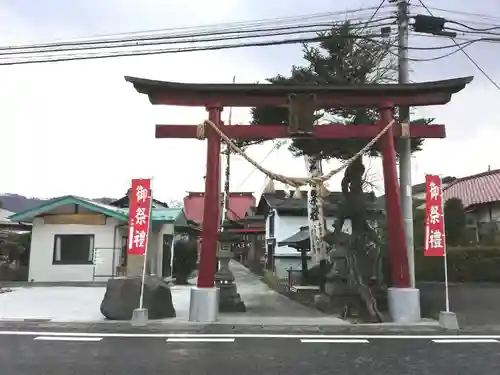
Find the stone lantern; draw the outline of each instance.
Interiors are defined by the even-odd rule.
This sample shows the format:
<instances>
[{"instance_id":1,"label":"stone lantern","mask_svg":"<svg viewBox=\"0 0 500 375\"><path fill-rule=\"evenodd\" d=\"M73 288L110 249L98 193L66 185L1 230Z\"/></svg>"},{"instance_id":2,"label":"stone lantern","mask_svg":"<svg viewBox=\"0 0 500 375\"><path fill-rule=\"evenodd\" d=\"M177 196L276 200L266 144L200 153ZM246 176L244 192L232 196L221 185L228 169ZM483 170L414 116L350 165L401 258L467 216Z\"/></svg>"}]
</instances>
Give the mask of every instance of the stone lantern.
<instances>
[{"instance_id":1,"label":"stone lantern","mask_svg":"<svg viewBox=\"0 0 500 375\"><path fill-rule=\"evenodd\" d=\"M233 244L239 242L239 234L237 233L226 231L221 231L219 235L218 252L217 256L219 261L219 269L214 277L215 285L220 290L219 305L219 312L245 312L246 310L245 305L237 291L237 287L234 282L235 278L229 267L229 263L233 256L232 248Z\"/></svg>"}]
</instances>

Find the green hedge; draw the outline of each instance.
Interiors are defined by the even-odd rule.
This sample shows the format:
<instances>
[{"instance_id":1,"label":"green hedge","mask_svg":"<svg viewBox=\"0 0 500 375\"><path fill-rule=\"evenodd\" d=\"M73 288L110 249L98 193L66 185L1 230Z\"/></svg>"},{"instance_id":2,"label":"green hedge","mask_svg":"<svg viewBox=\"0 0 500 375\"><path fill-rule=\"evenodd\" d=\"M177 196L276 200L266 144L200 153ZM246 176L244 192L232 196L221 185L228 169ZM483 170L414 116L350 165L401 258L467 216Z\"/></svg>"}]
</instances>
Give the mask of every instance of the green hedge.
<instances>
[{"instance_id":1,"label":"green hedge","mask_svg":"<svg viewBox=\"0 0 500 375\"><path fill-rule=\"evenodd\" d=\"M447 249L448 269L448 277L450 282L500 282L500 247L450 247ZM415 259L416 281L444 281L444 259L441 257L423 257L423 249L416 249L415 254Z\"/></svg>"}]
</instances>

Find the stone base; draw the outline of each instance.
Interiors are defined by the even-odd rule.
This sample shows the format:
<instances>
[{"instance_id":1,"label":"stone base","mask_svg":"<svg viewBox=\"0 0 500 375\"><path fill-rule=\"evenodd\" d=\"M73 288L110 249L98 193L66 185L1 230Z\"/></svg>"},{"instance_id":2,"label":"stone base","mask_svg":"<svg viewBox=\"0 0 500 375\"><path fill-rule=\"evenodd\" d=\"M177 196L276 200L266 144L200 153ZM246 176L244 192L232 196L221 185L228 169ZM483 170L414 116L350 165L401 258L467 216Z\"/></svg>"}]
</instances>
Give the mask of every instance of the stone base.
<instances>
[{"instance_id":1,"label":"stone base","mask_svg":"<svg viewBox=\"0 0 500 375\"><path fill-rule=\"evenodd\" d=\"M393 322L398 323L415 323L420 322L421 318L420 303L420 294L418 289L412 288L388 288L388 298L389 312Z\"/></svg>"},{"instance_id":2,"label":"stone base","mask_svg":"<svg viewBox=\"0 0 500 375\"><path fill-rule=\"evenodd\" d=\"M144 308L140 309L140 308L133 310L133 313L131 321L131 325L134 326L146 326L148 322L148 310Z\"/></svg>"},{"instance_id":3,"label":"stone base","mask_svg":"<svg viewBox=\"0 0 500 375\"><path fill-rule=\"evenodd\" d=\"M331 307L331 299L329 295L323 294L316 294L314 297L314 304L317 309L321 311L326 313L330 311Z\"/></svg>"},{"instance_id":4,"label":"stone base","mask_svg":"<svg viewBox=\"0 0 500 375\"><path fill-rule=\"evenodd\" d=\"M237 288L235 284L224 284L217 286L220 290L219 303L219 312L246 312L246 307L240 296L237 292Z\"/></svg>"},{"instance_id":5,"label":"stone base","mask_svg":"<svg viewBox=\"0 0 500 375\"><path fill-rule=\"evenodd\" d=\"M216 322L218 318L219 304L219 288L204 288L192 287L190 294L190 298L189 321L195 322L210 323Z\"/></svg>"},{"instance_id":6,"label":"stone base","mask_svg":"<svg viewBox=\"0 0 500 375\"><path fill-rule=\"evenodd\" d=\"M449 312L441 311L439 315L439 324L444 328L450 330L459 330L459 326L457 317L455 313L451 312Z\"/></svg>"},{"instance_id":7,"label":"stone base","mask_svg":"<svg viewBox=\"0 0 500 375\"><path fill-rule=\"evenodd\" d=\"M221 298L219 302L219 312L246 312L246 307L239 294L236 295L231 298Z\"/></svg>"}]
</instances>

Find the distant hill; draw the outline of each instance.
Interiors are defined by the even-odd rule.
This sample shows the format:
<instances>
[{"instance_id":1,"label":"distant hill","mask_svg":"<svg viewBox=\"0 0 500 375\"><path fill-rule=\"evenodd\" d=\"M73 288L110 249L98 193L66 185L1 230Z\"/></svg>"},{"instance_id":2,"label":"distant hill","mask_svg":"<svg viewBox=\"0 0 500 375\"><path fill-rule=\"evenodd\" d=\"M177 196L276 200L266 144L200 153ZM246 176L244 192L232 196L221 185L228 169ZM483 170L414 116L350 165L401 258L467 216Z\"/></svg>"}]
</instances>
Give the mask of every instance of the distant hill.
<instances>
[{"instance_id":1,"label":"distant hill","mask_svg":"<svg viewBox=\"0 0 500 375\"><path fill-rule=\"evenodd\" d=\"M15 213L23 211L37 206L44 203L47 200L32 197L30 198L21 195L15 194L4 194L0 196L0 200L4 209ZM116 199L113 198L104 197L102 198L92 199L96 201L107 204L108 204Z\"/></svg>"}]
</instances>

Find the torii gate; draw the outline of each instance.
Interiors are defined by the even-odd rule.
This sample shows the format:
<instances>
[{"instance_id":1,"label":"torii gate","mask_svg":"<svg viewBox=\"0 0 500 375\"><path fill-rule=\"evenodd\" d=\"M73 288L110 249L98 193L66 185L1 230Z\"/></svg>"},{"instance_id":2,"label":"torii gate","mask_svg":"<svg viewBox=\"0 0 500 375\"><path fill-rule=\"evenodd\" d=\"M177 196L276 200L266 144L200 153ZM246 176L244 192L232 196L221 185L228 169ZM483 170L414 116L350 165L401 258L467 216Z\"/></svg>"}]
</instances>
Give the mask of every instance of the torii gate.
<instances>
[{"instance_id":1,"label":"torii gate","mask_svg":"<svg viewBox=\"0 0 500 375\"><path fill-rule=\"evenodd\" d=\"M299 116L299 121L309 121L315 109L341 107L366 107L379 108L379 122L374 125L346 126L342 124L321 125L304 130L311 136L326 139L364 138L368 140L372 139L393 120L393 107L398 106L421 106L446 104L454 93L461 91L473 78L467 77L440 81L410 84L364 85L289 85L251 84L194 84L158 81L131 77L124 77L140 93L147 94L151 103L155 105L200 106L207 108L209 118L228 138L241 140L291 138L304 129L295 129L282 125L224 125L221 120L221 113L224 107L284 106L309 109ZM445 138L445 125L411 125L409 131L407 126L395 123L379 140L383 158L383 168L386 203L388 234L388 248L391 270L392 287L389 296L390 308L394 321L420 320L419 291L411 288L403 220L400 204L394 137L407 136L414 138ZM220 161L221 141L216 131L207 125L205 132L207 140L207 156L204 215L202 234L202 244L198 277L198 290L207 292L213 288L217 249L220 202ZM156 125L156 138L198 138L198 125ZM201 292L199 304L216 303ZM195 308L192 294L191 308ZM210 309L214 307L203 306Z\"/></svg>"}]
</instances>

